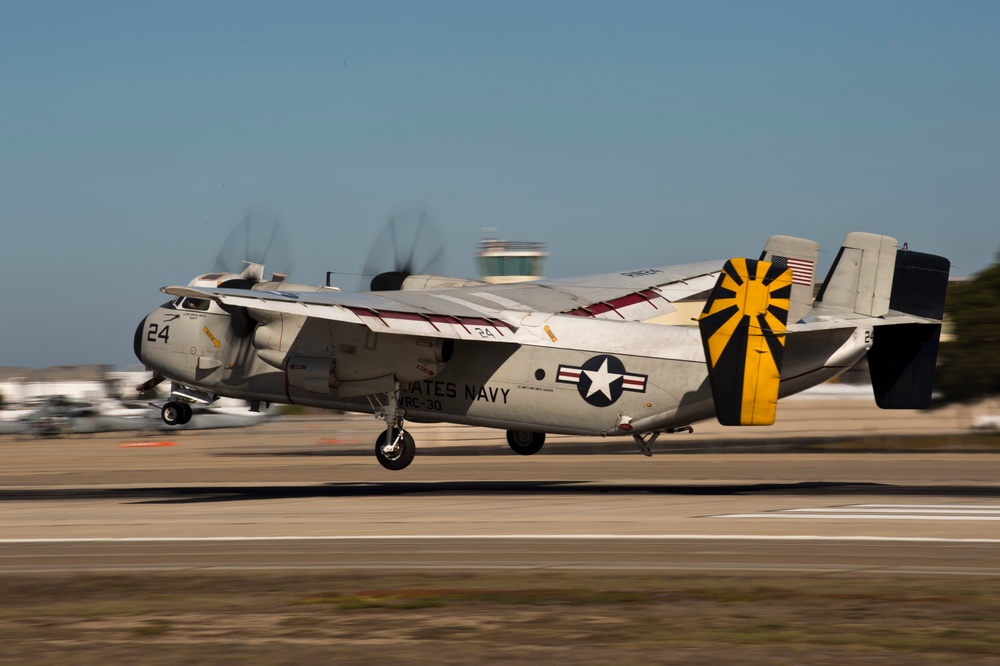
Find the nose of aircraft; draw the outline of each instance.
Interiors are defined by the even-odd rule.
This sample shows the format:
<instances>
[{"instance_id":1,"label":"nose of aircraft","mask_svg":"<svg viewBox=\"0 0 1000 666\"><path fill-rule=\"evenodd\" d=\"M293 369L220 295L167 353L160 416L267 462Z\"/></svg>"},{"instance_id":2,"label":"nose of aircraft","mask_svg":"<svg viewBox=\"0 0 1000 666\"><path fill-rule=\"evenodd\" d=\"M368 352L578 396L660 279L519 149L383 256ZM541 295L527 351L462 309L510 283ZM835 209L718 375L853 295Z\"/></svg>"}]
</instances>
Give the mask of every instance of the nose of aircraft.
<instances>
[{"instance_id":1,"label":"nose of aircraft","mask_svg":"<svg viewBox=\"0 0 1000 666\"><path fill-rule=\"evenodd\" d=\"M135 332L134 339L134 353L140 362L143 362L142 353L142 337L143 333L146 328L146 317L139 324Z\"/></svg>"}]
</instances>

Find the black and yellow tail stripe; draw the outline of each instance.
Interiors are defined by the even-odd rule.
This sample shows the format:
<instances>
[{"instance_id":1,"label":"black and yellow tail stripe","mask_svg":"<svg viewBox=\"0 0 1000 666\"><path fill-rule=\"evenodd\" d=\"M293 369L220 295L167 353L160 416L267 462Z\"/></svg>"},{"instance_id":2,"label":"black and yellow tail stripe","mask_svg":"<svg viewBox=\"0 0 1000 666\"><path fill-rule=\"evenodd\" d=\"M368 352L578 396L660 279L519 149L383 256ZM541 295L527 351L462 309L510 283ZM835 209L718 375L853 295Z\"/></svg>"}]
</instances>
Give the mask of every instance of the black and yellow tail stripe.
<instances>
[{"instance_id":1,"label":"black and yellow tail stripe","mask_svg":"<svg viewBox=\"0 0 1000 666\"><path fill-rule=\"evenodd\" d=\"M789 269L750 259L736 258L727 261L699 320L699 326L704 347L717 418L724 425L769 425L774 422L791 289L792 274Z\"/></svg>"}]
</instances>

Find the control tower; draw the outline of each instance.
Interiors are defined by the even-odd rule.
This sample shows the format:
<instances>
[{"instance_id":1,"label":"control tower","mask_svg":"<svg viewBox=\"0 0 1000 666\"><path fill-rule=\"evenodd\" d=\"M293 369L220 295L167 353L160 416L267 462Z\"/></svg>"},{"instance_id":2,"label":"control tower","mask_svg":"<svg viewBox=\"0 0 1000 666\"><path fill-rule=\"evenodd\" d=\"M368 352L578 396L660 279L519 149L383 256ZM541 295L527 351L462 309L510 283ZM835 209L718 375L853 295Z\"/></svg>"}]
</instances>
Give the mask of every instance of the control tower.
<instances>
[{"instance_id":1,"label":"control tower","mask_svg":"<svg viewBox=\"0 0 1000 666\"><path fill-rule=\"evenodd\" d=\"M537 280L543 277L545 260L549 256L545 248L545 244L540 242L525 242L498 240L491 237L496 229L483 229L487 237L480 241L476 257L481 280L495 284L506 284L526 281Z\"/></svg>"}]
</instances>

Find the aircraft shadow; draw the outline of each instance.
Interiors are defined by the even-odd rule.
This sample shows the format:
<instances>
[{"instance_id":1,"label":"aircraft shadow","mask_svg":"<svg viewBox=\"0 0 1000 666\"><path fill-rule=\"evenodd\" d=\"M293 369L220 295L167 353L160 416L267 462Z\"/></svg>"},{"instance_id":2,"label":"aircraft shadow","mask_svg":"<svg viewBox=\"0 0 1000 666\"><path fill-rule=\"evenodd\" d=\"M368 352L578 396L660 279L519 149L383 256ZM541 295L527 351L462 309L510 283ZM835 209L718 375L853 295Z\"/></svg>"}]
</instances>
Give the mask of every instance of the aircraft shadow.
<instances>
[{"instance_id":1,"label":"aircraft shadow","mask_svg":"<svg viewBox=\"0 0 1000 666\"><path fill-rule=\"evenodd\" d=\"M227 486L223 485L130 487L126 488L72 488L16 489L0 491L0 502L23 501L106 501L146 504L172 504L261 501L290 499L416 496L535 495L543 498L563 495L647 495L678 496L721 496L771 494L795 497L833 497L863 493L873 497L947 497L1000 498L1000 486L966 485L901 485L855 482L800 482L745 484L600 483L592 483L575 480L539 480L535 481L432 481L298 485Z\"/></svg>"}]
</instances>

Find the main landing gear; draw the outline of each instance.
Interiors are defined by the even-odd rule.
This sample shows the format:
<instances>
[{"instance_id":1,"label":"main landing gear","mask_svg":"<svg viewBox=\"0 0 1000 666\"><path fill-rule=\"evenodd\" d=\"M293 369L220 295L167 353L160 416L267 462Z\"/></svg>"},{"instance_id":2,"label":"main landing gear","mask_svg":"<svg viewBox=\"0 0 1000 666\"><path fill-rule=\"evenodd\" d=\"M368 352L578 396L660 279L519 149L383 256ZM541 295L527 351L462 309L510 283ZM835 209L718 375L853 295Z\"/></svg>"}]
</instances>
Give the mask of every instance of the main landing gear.
<instances>
[{"instance_id":1,"label":"main landing gear","mask_svg":"<svg viewBox=\"0 0 1000 666\"><path fill-rule=\"evenodd\" d=\"M545 433L508 430L506 434L508 444L515 453L526 456L535 454L539 452L543 446L545 441Z\"/></svg>"},{"instance_id":2,"label":"main landing gear","mask_svg":"<svg viewBox=\"0 0 1000 666\"><path fill-rule=\"evenodd\" d=\"M415 456L415 443L413 437L403 429L404 412L398 405L399 384L397 381L393 391L387 393L387 400L385 406L376 410L376 417L386 422L386 430L379 435L376 441L375 450L376 459L384 468L394 471L402 470L412 462Z\"/></svg>"},{"instance_id":3,"label":"main landing gear","mask_svg":"<svg viewBox=\"0 0 1000 666\"><path fill-rule=\"evenodd\" d=\"M168 401L161 409L161 418L164 423L169 426L183 425L191 421L193 411L191 406L188 402L172 401Z\"/></svg>"},{"instance_id":4,"label":"main landing gear","mask_svg":"<svg viewBox=\"0 0 1000 666\"><path fill-rule=\"evenodd\" d=\"M376 441L375 454L378 461L384 468L395 471L403 469L411 463L415 455L415 443L413 437L407 432L401 428L393 427L391 431L387 430L380 433Z\"/></svg>"}]
</instances>

